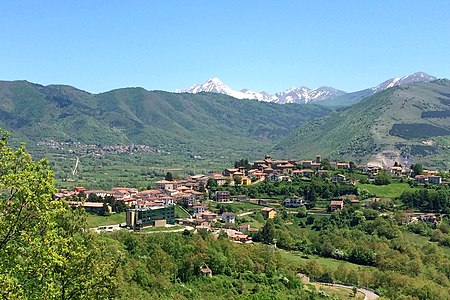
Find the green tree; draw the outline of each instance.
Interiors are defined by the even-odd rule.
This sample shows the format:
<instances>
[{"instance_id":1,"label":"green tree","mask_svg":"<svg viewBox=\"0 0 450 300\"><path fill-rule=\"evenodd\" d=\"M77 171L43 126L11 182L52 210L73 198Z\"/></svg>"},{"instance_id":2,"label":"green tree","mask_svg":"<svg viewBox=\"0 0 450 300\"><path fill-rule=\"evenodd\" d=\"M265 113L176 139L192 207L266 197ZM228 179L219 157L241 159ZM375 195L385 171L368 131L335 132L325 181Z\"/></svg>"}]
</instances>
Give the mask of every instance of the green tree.
<instances>
[{"instance_id":1,"label":"green tree","mask_svg":"<svg viewBox=\"0 0 450 300\"><path fill-rule=\"evenodd\" d=\"M374 183L377 185L387 185L391 183L391 176L384 171L380 171L376 177L375 178Z\"/></svg>"},{"instance_id":2,"label":"green tree","mask_svg":"<svg viewBox=\"0 0 450 300\"><path fill-rule=\"evenodd\" d=\"M45 161L34 162L23 146L14 151L7 143L8 134L0 130L0 290L3 299L50 299L107 299L113 296L115 284L112 278L120 260L120 248L112 242L98 238L96 234L85 230L85 211L70 209L64 201L52 198L55 191L53 174Z\"/></svg>"},{"instance_id":3,"label":"green tree","mask_svg":"<svg viewBox=\"0 0 450 300\"><path fill-rule=\"evenodd\" d=\"M260 241L266 244L270 244L272 243L275 236L275 231L274 224L272 219L268 219L265 224L261 230L260 235Z\"/></svg>"},{"instance_id":4,"label":"green tree","mask_svg":"<svg viewBox=\"0 0 450 300\"><path fill-rule=\"evenodd\" d=\"M173 174L171 172L167 172L165 176L165 180L172 181L173 181Z\"/></svg>"},{"instance_id":5,"label":"green tree","mask_svg":"<svg viewBox=\"0 0 450 300\"><path fill-rule=\"evenodd\" d=\"M419 175L423 173L424 167L423 169L423 164L419 163L415 163L417 164L410 165L412 166L410 167L412 171L413 171L415 175Z\"/></svg>"}]
</instances>

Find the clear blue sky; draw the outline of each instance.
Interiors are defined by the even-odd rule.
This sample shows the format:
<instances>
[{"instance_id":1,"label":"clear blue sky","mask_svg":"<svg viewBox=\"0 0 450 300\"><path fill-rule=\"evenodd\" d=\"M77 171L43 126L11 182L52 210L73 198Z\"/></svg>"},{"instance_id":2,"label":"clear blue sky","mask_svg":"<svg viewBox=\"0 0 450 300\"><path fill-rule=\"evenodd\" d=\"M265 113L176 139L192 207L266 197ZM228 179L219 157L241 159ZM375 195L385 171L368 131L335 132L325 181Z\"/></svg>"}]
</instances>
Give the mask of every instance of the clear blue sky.
<instances>
[{"instance_id":1,"label":"clear blue sky","mask_svg":"<svg viewBox=\"0 0 450 300\"><path fill-rule=\"evenodd\" d=\"M292 86L304 85L313 88L326 85L348 91L354 91L373 86L386 79L419 71L423 71L435 76L450 78L450 1L401 1L337 0L285 1L281 0L263 1L240 0L236 1L202 0L120 1L107 0L85 1L17 1L0 2L0 80L15 80L22 79L42 84L67 84L95 93L122 87L140 86L150 90L158 89L172 91L216 77L235 89L247 88L257 91L277 92Z\"/></svg>"}]
</instances>

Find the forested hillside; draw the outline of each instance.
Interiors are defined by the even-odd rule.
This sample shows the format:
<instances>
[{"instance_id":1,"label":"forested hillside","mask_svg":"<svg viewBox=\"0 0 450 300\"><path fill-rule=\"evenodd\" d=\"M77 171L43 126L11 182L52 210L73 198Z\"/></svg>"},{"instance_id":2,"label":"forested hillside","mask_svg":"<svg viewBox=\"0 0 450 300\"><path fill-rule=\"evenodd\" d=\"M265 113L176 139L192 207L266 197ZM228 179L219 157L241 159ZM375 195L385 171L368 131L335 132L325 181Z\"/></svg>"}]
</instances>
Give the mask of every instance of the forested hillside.
<instances>
[{"instance_id":1,"label":"forested hillside","mask_svg":"<svg viewBox=\"0 0 450 300\"><path fill-rule=\"evenodd\" d=\"M294 131L280 142L274 149L279 153L292 156L302 155L308 157L312 157L317 153L338 159L345 159L360 162L372 161L377 163L390 165L397 161L405 164L422 161L433 167L444 168L449 168L450 124L448 112L450 108L450 80L438 80L431 83L421 83L395 87L373 95L350 107L336 112L325 118L307 123Z\"/></svg>"},{"instance_id":2,"label":"forested hillside","mask_svg":"<svg viewBox=\"0 0 450 300\"><path fill-rule=\"evenodd\" d=\"M249 154L255 150L267 149L272 141L289 133L292 129L308 120L324 116L329 110L318 106L306 105L280 105L255 101L238 100L231 97L212 93L192 94L178 94L159 91L150 92L140 88L125 88L95 95L67 86L43 86L22 81L0 82L0 127L12 132L15 139L28 143L33 147L37 142L45 140L70 141L91 144L110 145L145 144L165 151L184 152L201 152L209 154L222 155L237 151Z\"/></svg>"}]
</instances>

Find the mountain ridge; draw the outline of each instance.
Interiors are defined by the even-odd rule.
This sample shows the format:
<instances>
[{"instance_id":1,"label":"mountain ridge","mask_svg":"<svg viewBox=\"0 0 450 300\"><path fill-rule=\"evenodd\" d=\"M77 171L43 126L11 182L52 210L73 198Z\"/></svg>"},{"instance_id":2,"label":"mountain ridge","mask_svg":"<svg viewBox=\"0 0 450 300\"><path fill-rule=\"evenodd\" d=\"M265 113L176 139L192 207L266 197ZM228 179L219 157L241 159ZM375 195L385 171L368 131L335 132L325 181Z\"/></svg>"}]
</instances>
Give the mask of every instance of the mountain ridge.
<instances>
[{"instance_id":1,"label":"mountain ridge","mask_svg":"<svg viewBox=\"0 0 450 300\"><path fill-rule=\"evenodd\" d=\"M359 91L348 93L332 87L324 86L318 88L312 89L305 86L291 87L284 91L278 92L272 95L266 92L255 92L248 89L234 90L225 84L217 77L210 79L201 84L196 84L186 89L179 89L174 92L181 93L190 93L209 92L225 94L240 99L245 99L272 102L280 104L291 103L297 103L304 104L314 102L318 102L330 106L343 106L352 104L370 95L395 86L411 83L422 82L428 82L438 79L423 72L417 72L412 74L401 77L394 77L382 82L376 86ZM332 101L337 98L339 101Z\"/></svg>"}]
</instances>

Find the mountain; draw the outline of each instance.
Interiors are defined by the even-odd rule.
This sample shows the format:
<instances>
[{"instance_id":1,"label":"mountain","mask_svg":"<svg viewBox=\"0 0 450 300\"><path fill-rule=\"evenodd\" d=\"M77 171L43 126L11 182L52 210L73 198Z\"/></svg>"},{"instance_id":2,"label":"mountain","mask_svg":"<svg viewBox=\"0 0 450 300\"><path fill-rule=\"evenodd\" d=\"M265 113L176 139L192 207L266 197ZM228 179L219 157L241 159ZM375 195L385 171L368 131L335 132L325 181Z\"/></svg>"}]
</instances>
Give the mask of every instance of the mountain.
<instances>
[{"instance_id":1,"label":"mountain","mask_svg":"<svg viewBox=\"0 0 450 300\"><path fill-rule=\"evenodd\" d=\"M320 104L329 107L340 107L349 106L365 98L374 94L385 90L389 88L406 84L424 82L430 82L436 80L437 78L423 72L418 72L402 77L398 77L389 79L377 85L377 86L359 91L338 95L333 98L324 99Z\"/></svg>"},{"instance_id":2,"label":"mountain","mask_svg":"<svg viewBox=\"0 0 450 300\"><path fill-rule=\"evenodd\" d=\"M245 99L262 101L267 102L272 102L280 104L291 103L306 103L326 100L345 94L345 92L329 87L322 87L315 89L310 89L306 87L292 88L285 91L276 93L275 95L271 95L266 92L255 92L247 89L235 90L226 85L218 78L212 78L201 84L194 85L190 88L177 90L176 93L195 93L208 92L228 95L238 99Z\"/></svg>"},{"instance_id":3,"label":"mountain","mask_svg":"<svg viewBox=\"0 0 450 300\"><path fill-rule=\"evenodd\" d=\"M393 165L394 161L409 165L414 162L424 161L427 166L431 166L449 169L450 162L450 80L443 79L425 83L401 84L374 94L347 108L339 110L329 116L302 125L280 141L274 148L274 152L281 156L288 155L292 157L313 157L317 154L335 159L352 160L356 162L370 162L383 165Z\"/></svg>"},{"instance_id":4,"label":"mountain","mask_svg":"<svg viewBox=\"0 0 450 300\"><path fill-rule=\"evenodd\" d=\"M381 83L375 87L372 88L373 93L375 93L393 87L406 84L422 82L430 82L436 80L437 78L433 76L427 74L423 72L416 72L416 73L402 77L392 78Z\"/></svg>"},{"instance_id":5,"label":"mountain","mask_svg":"<svg viewBox=\"0 0 450 300\"><path fill-rule=\"evenodd\" d=\"M218 78L213 78L208 80L202 84L197 84L188 89L177 90L176 93L197 93L206 92L223 94L239 99L248 99L269 102L277 102L276 97L272 96L265 92L255 92L245 89L239 91L231 89L230 87L226 85Z\"/></svg>"},{"instance_id":6,"label":"mountain","mask_svg":"<svg viewBox=\"0 0 450 300\"><path fill-rule=\"evenodd\" d=\"M176 154L199 153L205 157L232 156L237 158L248 157L252 153L264 153L276 139L287 134L296 127L308 120L321 117L329 113L329 109L312 105L290 105L282 106L272 103L238 100L232 97L216 93L182 94L159 91L148 91L142 88L123 88L99 94L93 94L68 86L49 85L45 86L24 81L0 81L0 127L11 132L14 140L26 142L28 148L36 148L38 142L51 140L100 145L120 145L143 144Z\"/></svg>"},{"instance_id":7,"label":"mountain","mask_svg":"<svg viewBox=\"0 0 450 300\"><path fill-rule=\"evenodd\" d=\"M330 87L326 87L326 86L315 89L310 89L304 86L297 88L291 88L283 92L276 93L275 95L278 99L277 103L307 103L312 102L321 101L334 98L341 95L346 94L346 92L338 90L334 88Z\"/></svg>"},{"instance_id":8,"label":"mountain","mask_svg":"<svg viewBox=\"0 0 450 300\"><path fill-rule=\"evenodd\" d=\"M255 92L247 89L239 90L235 90L224 84L218 78L208 79L205 83L193 85L192 88L177 90L176 93L193 93L210 92L228 95L238 99L246 99L278 103L278 104L295 103L299 103L303 104L315 102L328 107L339 107L348 106L358 102L364 98L392 87L411 83L426 82L430 82L438 78L427 74L423 72L416 72L416 73L402 77L388 79L374 87L354 92L349 93L330 87L324 86L319 88L313 89L304 86L298 87L292 87L284 91L271 95L265 92Z\"/></svg>"}]
</instances>

